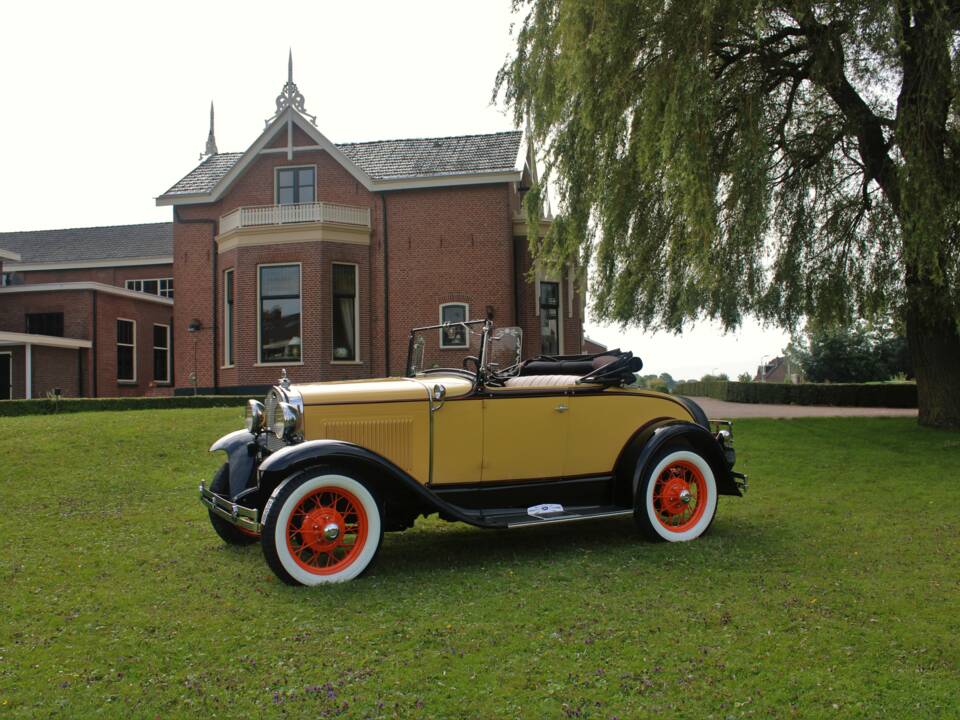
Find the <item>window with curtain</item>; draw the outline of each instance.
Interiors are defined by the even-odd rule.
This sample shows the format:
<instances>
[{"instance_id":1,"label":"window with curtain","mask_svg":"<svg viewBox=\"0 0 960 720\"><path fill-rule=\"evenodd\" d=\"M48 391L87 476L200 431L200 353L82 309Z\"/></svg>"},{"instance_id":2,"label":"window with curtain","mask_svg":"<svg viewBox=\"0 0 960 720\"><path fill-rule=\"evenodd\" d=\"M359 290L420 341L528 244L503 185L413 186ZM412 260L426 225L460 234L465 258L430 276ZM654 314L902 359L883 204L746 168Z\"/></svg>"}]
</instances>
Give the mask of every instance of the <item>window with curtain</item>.
<instances>
[{"instance_id":1,"label":"window with curtain","mask_svg":"<svg viewBox=\"0 0 960 720\"><path fill-rule=\"evenodd\" d=\"M169 383L171 380L171 372L170 362L171 358L170 349L170 327L167 325L155 324L153 327L153 381L161 383Z\"/></svg>"},{"instance_id":2,"label":"window with curtain","mask_svg":"<svg viewBox=\"0 0 960 720\"><path fill-rule=\"evenodd\" d=\"M440 330L440 348L463 348L468 347L467 330L466 326L457 323L465 323L468 319L468 306L464 303L447 303L440 306L440 323L445 324L451 323L453 324Z\"/></svg>"},{"instance_id":3,"label":"window with curtain","mask_svg":"<svg viewBox=\"0 0 960 720\"><path fill-rule=\"evenodd\" d=\"M316 186L315 171L313 167L303 168L282 168L277 170L277 204L283 205L288 204L311 203L315 201L315 190Z\"/></svg>"},{"instance_id":4,"label":"window with curtain","mask_svg":"<svg viewBox=\"0 0 960 720\"><path fill-rule=\"evenodd\" d=\"M541 281L539 302L540 308L541 353L547 355L558 355L560 351L559 324L560 295L558 282L551 282Z\"/></svg>"},{"instance_id":5,"label":"window with curtain","mask_svg":"<svg viewBox=\"0 0 960 720\"><path fill-rule=\"evenodd\" d=\"M234 304L234 269L229 269L224 272L224 366L232 366L234 363L234 334L233 330Z\"/></svg>"},{"instance_id":6,"label":"window with curtain","mask_svg":"<svg viewBox=\"0 0 960 720\"><path fill-rule=\"evenodd\" d=\"M358 360L357 347L358 314L357 301L357 266L350 264L333 264L332 269L333 334L332 341L332 360L337 361L354 361Z\"/></svg>"},{"instance_id":7,"label":"window with curtain","mask_svg":"<svg viewBox=\"0 0 960 720\"><path fill-rule=\"evenodd\" d=\"M136 382L136 324L134 320L117 319L117 381L122 382Z\"/></svg>"},{"instance_id":8,"label":"window with curtain","mask_svg":"<svg viewBox=\"0 0 960 720\"><path fill-rule=\"evenodd\" d=\"M259 355L261 363L299 362L301 358L301 319L300 266L296 264L263 266L259 267L260 322Z\"/></svg>"}]
</instances>

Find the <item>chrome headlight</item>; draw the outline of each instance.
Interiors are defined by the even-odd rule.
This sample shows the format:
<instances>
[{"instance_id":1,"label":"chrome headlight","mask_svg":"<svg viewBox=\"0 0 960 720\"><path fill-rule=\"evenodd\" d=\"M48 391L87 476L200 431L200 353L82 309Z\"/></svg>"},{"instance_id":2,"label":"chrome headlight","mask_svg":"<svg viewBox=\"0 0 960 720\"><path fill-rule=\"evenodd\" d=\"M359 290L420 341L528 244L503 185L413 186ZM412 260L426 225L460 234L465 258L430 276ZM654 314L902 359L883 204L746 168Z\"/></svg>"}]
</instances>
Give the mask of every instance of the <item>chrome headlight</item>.
<instances>
[{"instance_id":1,"label":"chrome headlight","mask_svg":"<svg viewBox=\"0 0 960 720\"><path fill-rule=\"evenodd\" d=\"M284 402L279 402L273 416L273 421L271 429L276 438L281 439L291 436L297 429L299 424L300 418L299 410L294 405Z\"/></svg>"},{"instance_id":2,"label":"chrome headlight","mask_svg":"<svg viewBox=\"0 0 960 720\"><path fill-rule=\"evenodd\" d=\"M245 411L245 426L248 432L256 434L264 430L265 422L265 414L264 405L255 399L249 399Z\"/></svg>"}]
</instances>

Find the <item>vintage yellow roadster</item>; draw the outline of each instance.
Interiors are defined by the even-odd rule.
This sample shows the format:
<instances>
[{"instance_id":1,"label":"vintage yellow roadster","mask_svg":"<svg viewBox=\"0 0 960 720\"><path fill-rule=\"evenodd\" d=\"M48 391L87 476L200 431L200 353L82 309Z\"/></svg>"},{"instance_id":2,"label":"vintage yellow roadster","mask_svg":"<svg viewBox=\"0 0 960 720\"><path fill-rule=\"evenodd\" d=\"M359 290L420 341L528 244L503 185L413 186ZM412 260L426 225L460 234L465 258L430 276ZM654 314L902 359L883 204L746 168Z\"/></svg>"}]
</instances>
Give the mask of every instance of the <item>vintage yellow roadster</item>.
<instances>
[{"instance_id":1,"label":"vintage yellow roadster","mask_svg":"<svg viewBox=\"0 0 960 720\"><path fill-rule=\"evenodd\" d=\"M209 484L200 483L200 498L218 535L231 545L260 542L267 564L285 583L311 585L349 580L366 570L378 552L384 532L410 528L418 517L438 513L441 518L485 528L516 528L632 515L642 534L655 541L685 541L700 537L713 522L719 495L742 495L747 478L735 470L730 423L711 423L692 400L629 386L642 363L629 352L611 351L596 355L539 357L522 361L520 328L494 328L490 320L415 328L410 335L406 377L308 384L292 383L285 375L262 402L248 400L245 427L214 442L211 451L225 451L228 459Z\"/></svg>"}]
</instances>

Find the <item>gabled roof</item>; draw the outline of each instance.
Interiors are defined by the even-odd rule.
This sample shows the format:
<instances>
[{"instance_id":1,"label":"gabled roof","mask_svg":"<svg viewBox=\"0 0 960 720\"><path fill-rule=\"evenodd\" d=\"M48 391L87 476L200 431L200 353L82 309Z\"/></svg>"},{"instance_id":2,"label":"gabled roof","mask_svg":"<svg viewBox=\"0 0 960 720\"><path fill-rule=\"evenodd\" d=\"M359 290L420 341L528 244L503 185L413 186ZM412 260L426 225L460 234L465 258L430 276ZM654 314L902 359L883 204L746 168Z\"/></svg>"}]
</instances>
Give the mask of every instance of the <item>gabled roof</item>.
<instances>
[{"instance_id":1,"label":"gabled roof","mask_svg":"<svg viewBox=\"0 0 960 720\"><path fill-rule=\"evenodd\" d=\"M316 147L326 150L369 190L451 185L453 178L475 182L490 182L508 179L518 179L525 160L522 132L512 131L490 134L333 144L298 112L289 107L270 122L262 134L247 151L240 153L219 153L209 157L157 199L157 205L185 204L192 202L211 202L217 199L243 170L287 123L295 124L317 143Z\"/></svg>"},{"instance_id":2,"label":"gabled roof","mask_svg":"<svg viewBox=\"0 0 960 720\"><path fill-rule=\"evenodd\" d=\"M67 263L75 266L79 263L97 261L114 260L127 262L145 259L172 261L173 227L171 222L143 224L14 232L0 232L0 247L17 253L22 257L18 263L4 265L13 271L19 265L49 264L60 265Z\"/></svg>"}]
</instances>

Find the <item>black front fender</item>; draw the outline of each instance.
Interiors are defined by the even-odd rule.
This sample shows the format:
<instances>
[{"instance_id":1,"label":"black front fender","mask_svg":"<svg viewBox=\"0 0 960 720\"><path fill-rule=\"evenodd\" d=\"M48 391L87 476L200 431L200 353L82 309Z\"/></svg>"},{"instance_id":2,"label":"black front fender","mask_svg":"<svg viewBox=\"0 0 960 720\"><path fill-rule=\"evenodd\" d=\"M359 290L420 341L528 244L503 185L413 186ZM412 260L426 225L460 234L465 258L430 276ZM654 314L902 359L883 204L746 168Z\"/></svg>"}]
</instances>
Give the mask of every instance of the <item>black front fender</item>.
<instances>
[{"instance_id":1,"label":"black front fender","mask_svg":"<svg viewBox=\"0 0 960 720\"><path fill-rule=\"evenodd\" d=\"M642 475L651 464L657 453L672 443L681 442L689 443L695 450L701 454L710 466L715 476L718 494L742 496L741 492L719 442L709 430L697 424L683 422L657 427L643 446L634 469L632 488L635 497Z\"/></svg>"},{"instance_id":2,"label":"black front fender","mask_svg":"<svg viewBox=\"0 0 960 720\"><path fill-rule=\"evenodd\" d=\"M223 451L227 453L229 472L229 485L231 499L235 499L242 492L255 484L254 469L257 451L256 437L246 430L239 430L223 436L210 447L210 452Z\"/></svg>"},{"instance_id":3,"label":"black front fender","mask_svg":"<svg viewBox=\"0 0 960 720\"><path fill-rule=\"evenodd\" d=\"M315 465L344 461L363 467L367 481L375 485L384 500L402 495L416 503L423 512L437 511L457 520L480 526L486 525L473 514L440 498L401 468L382 456L359 445L337 440L313 440L286 447L270 455L259 465L259 483L262 491L274 495L277 487L295 473Z\"/></svg>"}]
</instances>

